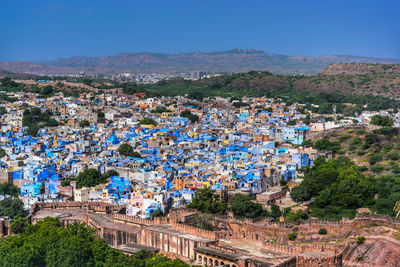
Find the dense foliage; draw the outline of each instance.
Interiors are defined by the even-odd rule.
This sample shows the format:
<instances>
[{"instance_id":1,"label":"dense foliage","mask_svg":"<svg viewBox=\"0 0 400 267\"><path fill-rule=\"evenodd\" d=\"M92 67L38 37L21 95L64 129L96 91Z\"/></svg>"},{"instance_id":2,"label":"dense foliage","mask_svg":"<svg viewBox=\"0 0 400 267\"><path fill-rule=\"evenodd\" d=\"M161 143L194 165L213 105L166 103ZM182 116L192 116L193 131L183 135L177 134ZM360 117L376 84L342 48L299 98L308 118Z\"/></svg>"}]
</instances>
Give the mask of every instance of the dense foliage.
<instances>
[{"instance_id":1,"label":"dense foliage","mask_svg":"<svg viewBox=\"0 0 400 267\"><path fill-rule=\"evenodd\" d=\"M354 217L357 208L366 207L383 214L394 215L393 208L396 201L400 200L400 175L385 175L377 179L371 176L365 176L348 158L340 158L327 161L319 157L315 162L315 166L306 171L305 177L302 183L298 186L293 188L290 194L293 200L300 202L315 199L312 204L311 215L322 218L327 218ZM378 193L378 197L375 201L374 195Z\"/></svg>"},{"instance_id":2,"label":"dense foliage","mask_svg":"<svg viewBox=\"0 0 400 267\"><path fill-rule=\"evenodd\" d=\"M13 197L18 197L20 192L19 188L18 187L11 184L0 184L0 196L3 195L9 195Z\"/></svg>"},{"instance_id":3,"label":"dense foliage","mask_svg":"<svg viewBox=\"0 0 400 267\"><path fill-rule=\"evenodd\" d=\"M146 117L142 119L141 119L139 123L141 125L154 125L154 126L158 124L151 118Z\"/></svg>"},{"instance_id":4,"label":"dense foliage","mask_svg":"<svg viewBox=\"0 0 400 267\"><path fill-rule=\"evenodd\" d=\"M252 201L249 195L235 194L235 195L231 204L231 209L234 215L238 217L251 218L268 215L267 214L265 210L264 211L261 204Z\"/></svg>"},{"instance_id":5,"label":"dense foliage","mask_svg":"<svg viewBox=\"0 0 400 267\"><path fill-rule=\"evenodd\" d=\"M221 201L219 195L218 195L214 192L216 191L206 188L198 190L197 190L194 197L192 202L188 205L189 208L193 208L198 210L202 212L216 214L222 214L226 212L227 208L227 203L223 201Z\"/></svg>"},{"instance_id":6,"label":"dense foliage","mask_svg":"<svg viewBox=\"0 0 400 267\"><path fill-rule=\"evenodd\" d=\"M15 217L11 224L11 231L12 233L17 234L23 233L28 226L29 225L28 218L26 217Z\"/></svg>"},{"instance_id":7,"label":"dense foliage","mask_svg":"<svg viewBox=\"0 0 400 267\"><path fill-rule=\"evenodd\" d=\"M179 260L172 260L162 256L152 256L149 252L142 251L130 256L123 253L110 247L101 239L95 234L96 230L83 224L79 225L75 223L62 228L58 219L48 217L34 225L29 225L22 234L10 236L0 241L0 266L58 266L124 266L149 267L190 266Z\"/></svg>"},{"instance_id":8,"label":"dense foliage","mask_svg":"<svg viewBox=\"0 0 400 267\"><path fill-rule=\"evenodd\" d=\"M371 119L370 123L373 125L375 125L389 127L393 125L393 121L390 117L386 116L375 115L371 117Z\"/></svg>"},{"instance_id":9,"label":"dense foliage","mask_svg":"<svg viewBox=\"0 0 400 267\"><path fill-rule=\"evenodd\" d=\"M188 110L185 110L181 112L180 117L184 117L189 119L192 123L198 122L199 121L199 117L196 115L192 113Z\"/></svg>"},{"instance_id":10,"label":"dense foliage","mask_svg":"<svg viewBox=\"0 0 400 267\"><path fill-rule=\"evenodd\" d=\"M213 223L214 220L212 216L204 214L197 214L191 218L190 219L189 225L203 229L208 230L214 230Z\"/></svg>"},{"instance_id":11,"label":"dense foliage","mask_svg":"<svg viewBox=\"0 0 400 267\"><path fill-rule=\"evenodd\" d=\"M17 198L7 198L0 201L0 216L6 216L11 218L20 217L24 217L28 215L28 213L24 208L23 202L19 199Z\"/></svg>"},{"instance_id":12,"label":"dense foliage","mask_svg":"<svg viewBox=\"0 0 400 267\"><path fill-rule=\"evenodd\" d=\"M135 151L134 150L132 146L130 144L124 143L119 146L118 151L120 155L125 156L139 158L141 157L140 153Z\"/></svg>"},{"instance_id":13,"label":"dense foliage","mask_svg":"<svg viewBox=\"0 0 400 267\"><path fill-rule=\"evenodd\" d=\"M28 128L25 134L29 135L36 136L38 132L41 127L54 127L59 125L59 122L53 118L52 117L52 113L48 110L42 112L40 108L34 107L36 108L29 109L25 109L23 114L22 125L28 127Z\"/></svg>"},{"instance_id":14,"label":"dense foliage","mask_svg":"<svg viewBox=\"0 0 400 267\"><path fill-rule=\"evenodd\" d=\"M82 128L89 127L90 126L90 122L87 120L82 120L79 124L80 127Z\"/></svg>"},{"instance_id":15,"label":"dense foliage","mask_svg":"<svg viewBox=\"0 0 400 267\"><path fill-rule=\"evenodd\" d=\"M7 156L7 155L6 151L2 148L0 148L0 158L2 158L6 156Z\"/></svg>"},{"instance_id":16,"label":"dense foliage","mask_svg":"<svg viewBox=\"0 0 400 267\"><path fill-rule=\"evenodd\" d=\"M107 182L107 177L97 170L95 169L88 169L79 173L77 177L76 178L77 184L77 188L88 187L92 187L97 185L102 184Z\"/></svg>"}]
</instances>

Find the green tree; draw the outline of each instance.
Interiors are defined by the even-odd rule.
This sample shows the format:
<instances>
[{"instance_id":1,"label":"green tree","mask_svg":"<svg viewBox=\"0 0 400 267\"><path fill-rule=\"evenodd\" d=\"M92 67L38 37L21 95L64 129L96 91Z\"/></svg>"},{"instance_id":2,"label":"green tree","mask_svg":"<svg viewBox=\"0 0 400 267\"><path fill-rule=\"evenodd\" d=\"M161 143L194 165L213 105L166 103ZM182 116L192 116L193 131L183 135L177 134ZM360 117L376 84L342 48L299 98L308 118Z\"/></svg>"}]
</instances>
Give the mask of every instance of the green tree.
<instances>
[{"instance_id":1,"label":"green tree","mask_svg":"<svg viewBox=\"0 0 400 267\"><path fill-rule=\"evenodd\" d=\"M150 215L151 220L152 220L156 217L163 217L165 216L164 212L160 209L157 210L152 212Z\"/></svg>"},{"instance_id":2,"label":"green tree","mask_svg":"<svg viewBox=\"0 0 400 267\"><path fill-rule=\"evenodd\" d=\"M290 195L293 200L297 202L302 202L311 199L311 193L306 186L298 185L300 186L296 186L291 190Z\"/></svg>"},{"instance_id":3,"label":"green tree","mask_svg":"<svg viewBox=\"0 0 400 267\"><path fill-rule=\"evenodd\" d=\"M335 153L337 153L340 149L341 147L339 142L335 141L330 141L329 138L324 138L315 142L315 148L317 148L319 150L324 150L331 151Z\"/></svg>"},{"instance_id":4,"label":"green tree","mask_svg":"<svg viewBox=\"0 0 400 267\"><path fill-rule=\"evenodd\" d=\"M37 136L40 129L40 126L36 125L30 125L26 130L24 133L26 135L30 135L34 137L36 137Z\"/></svg>"},{"instance_id":5,"label":"green tree","mask_svg":"<svg viewBox=\"0 0 400 267\"><path fill-rule=\"evenodd\" d=\"M290 233L288 235L288 239L292 241L294 241L297 237L297 233L295 232Z\"/></svg>"},{"instance_id":6,"label":"green tree","mask_svg":"<svg viewBox=\"0 0 400 267\"><path fill-rule=\"evenodd\" d=\"M83 128L91 126L90 125L89 121L87 120L82 120L79 124L80 127Z\"/></svg>"},{"instance_id":7,"label":"green tree","mask_svg":"<svg viewBox=\"0 0 400 267\"><path fill-rule=\"evenodd\" d=\"M361 207L372 205L374 201L374 195L376 191L376 185L374 179L371 177L367 177L360 173L354 165L340 170L337 181L326 188L316 197L313 206L320 208L324 208L329 206L338 208L336 209L339 213L343 210L354 210Z\"/></svg>"},{"instance_id":8,"label":"green tree","mask_svg":"<svg viewBox=\"0 0 400 267\"><path fill-rule=\"evenodd\" d=\"M60 124L56 119L52 118L50 118L45 124L45 126L51 127L55 127L60 125Z\"/></svg>"},{"instance_id":9,"label":"green tree","mask_svg":"<svg viewBox=\"0 0 400 267\"><path fill-rule=\"evenodd\" d=\"M249 195L237 194L235 194L233 200L231 204L231 209L234 215L238 217L250 218L254 218L265 215L266 214L262 207L262 205L258 203L253 202L250 197Z\"/></svg>"},{"instance_id":10,"label":"green tree","mask_svg":"<svg viewBox=\"0 0 400 267\"><path fill-rule=\"evenodd\" d=\"M140 153L136 152L130 144L124 143L125 144L121 144L118 149L119 154L123 156L133 157L137 158L141 158L141 157Z\"/></svg>"},{"instance_id":11,"label":"green tree","mask_svg":"<svg viewBox=\"0 0 400 267\"><path fill-rule=\"evenodd\" d=\"M370 154L369 161L370 165L373 165L381 161L382 161L382 155L378 154L372 154L371 156Z\"/></svg>"},{"instance_id":12,"label":"green tree","mask_svg":"<svg viewBox=\"0 0 400 267\"><path fill-rule=\"evenodd\" d=\"M81 172L80 172L76 178L77 182L77 188L88 187L92 187L97 185L102 184L107 182L107 178L105 178L98 170L91 168L93 169L88 169Z\"/></svg>"},{"instance_id":13,"label":"green tree","mask_svg":"<svg viewBox=\"0 0 400 267\"><path fill-rule=\"evenodd\" d=\"M52 94L54 92L54 88L50 85L45 85L47 86L44 86L41 90L40 94L44 96L48 96Z\"/></svg>"},{"instance_id":14,"label":"green tree","mask_svg":"<svg viewBox=\"0 0 400 267\"><path fill-rule=\"evenodd\" d=\"M180 117L184 117L189 119L192 123L198 122L199 121L199 117L197 115L193 114L188 110L185 110L181 112Z\"/></svg>"},{"instance_id":15,"label":"green tree","mask_svg":"<svg viewBox=\"0 0 400 267\"><path fill-rule=\"evenodd\" d=\"M97 121L99 122L103 122L107 121L105 119L105 113L99 110L97 112Z\"/></svg>"},{"instance_id":16,"label":"green tree","mask_svg":"<svg viewBox=\"0 0 400 267\"><path fill-rule=\"evenodd\" d=\"M7 111L5 107L4 106L0 106L0 115L2 115L7 114Z\"/></svg>"},{"instance_id":17,"label":"green tree","mask_svg":"<svg viewBox=\"0 0 400 267\"><path fill-rule=\"evenodd\" d=\"M19 196L20 191L18 187L11 184L0 184L0 195L9 195L16 198L17 197Z\"/></svg>"},{"instance_id":18,"label":"green tree","mask_svg":"<svg viewBox=\"0 0 400 267\"><path fill-rule=\"evenodd\" d=\"M287 214L286 218L288 222L296 222L301 220L305 220L309 218L308 214L300 210L299 210L295 212L291 211Z\"/></svg>"},{"instance_id":19,"label":"green tree","mask_svg":"<svg viewBox=\"0 0 400 267\"><path fill-rule=\"evenodd\" d=\"M218 214L222 214L226 212L227 208L227 206L226 202L220 200L219 194L218 196L215 191L207 188L203 188L205 189L200 189L195 192L195 196L192 201L188 206L188 208L193 208L206 213Z\"/></svg>"},{"instance_id":20,"label":"green tree","mask_svg":"<svg viewBox=\"0 0 400 267\"><path fill-rule=\"evenodd\" d=\"M279 207L280 206L275 205L277 204L272 204L271 207L271 214L270 212L271 217L272 217L277 220L278 219L282 216L282 212Z\"/></svg>"},{"instance_id":21,"label":"green tree","mask_svg":"<svg viewBox=\"0 0 400 267\"><path fill-rule=\"evenodd\" d=\"M158 124L151 118L146 117L144 118L141 120L140 120L139 124L142 125L152 125L156 126Z\"/></svg>"},{"instance_id":22,"label":"green tree","mask_svg":"<svg viewBox=\"0 0 400 267\"><path fill-rule=\"evenodd\" d=\"M10 87L12 88L20 86L17 84L19 83L14 82L10 77L5 77L1 79L0 78L0 82L2 86L6 87Z\"/></svg>"},{"instance_id":23,"label":"green tree","mask_svg":"<svg viewBox=\"0 0 400 267\"><path fill-rule=\"evenodd\" d=\"M393 125L393 121L390 117L377 115L375 115L371 117L371 119L370 124L374 125L383 126L389 127Z\"/></svg>"},{"instance_id":24,"label":"green tree","mask_svg":"<svg viewBox=\"0 0 400 267\"><path fill-rule=\"evenodd\" d=\"M325 228L321 228L318 230L318 234L321 235L327 235L327 230Z\"/></svg>"},{"instance_id":25,"label":"green tree","mask_svg":"<svg viewBox=\"0 0 400 267\"><path fill-rule=\"evenodd\" d=\"M399 156L398 152L392 151L394 152L389 153L388 156L391 160L399 160L400 156Z\"/></svg>"},{"instance_id":26,"label":"green tree","mask_svg":"<svg viewBox=\"0 0 400 267\"><path fill-rule=\"evenodd\" d=\"M0 201L0 216L6 216L11 218L20 217L24 217L28 215L28 211L24 210L24 205L22 201L20 199L16 198L7 198L5 199Z\"/></svg>"},{"instance_id":27,"label":"green tree","mask_svg":"<svg viewBox=\"0 0 400 267\"><path fill-rule=\"evenodd\" d=\"M179 260L172 260L168 258L160 256L153 256L149 251L140 251L131 256L125 254L108 246L105 242L96 235L96 229L89 227L85 224L81 224L73 223L62 229L59 219L47 217L43 220L38 222L34 225L28 225L23 233L10 236L4 239L0 240L0 266L35 266L39 267L52 266L131 266L139 267L176 266L188 267L190 266Z\"/></svg>"},{"instance_id":28,"label":"green tree","mask_svg":"<svg viewBox=\"0 0 400 267\"><path fill-rule=\"evenodd\" d=\"M24 218L19 217L15 217L12 223L11 224L11 232L15 234L23 233L28 225L29 225L28 220L25 216Z\"/></svg>"},{"instance_id":29,"label":"green tree","mask_svg":"<svg viewBox=\"0 0 400 267\"><path fill-rule=\"evenodd\" d=\"M196 227L207 230L214 230L213 224L213 220L214 220L212 216L203 214L197 214L190 219L190 225Z\"/></svg>"},{"instance_id":30,"label":"green tree","mask_svg":"<svg viewBox=\"0 0 400 267\"><path fill-rule=\"evenodd\" d=\"M107 179L113 176L119 176L119 173L117 171L113 170L108 170L103 176Z\"/></svg>"},{"instance_id":31,"label":"green tree","mask_svg":"<svg viewBox=\"0 0 400 267\"><path fill-rule=\"evenodd\" d=\"M357 244L363 244L365 241L365 237L363 236L358 236L356 242L357 240Z\"/></svg>"},{"instance_id":32,"label":"green tree","mask_svg":"<svg viewBox=\"0 0 400 267\"><path fill-rule=\"evenodd\" d=\"M311 123L311 119L310 115L306 115L306 116L303 120L303 122L304 124L309 125Z\"/></svg>"}]
</instances>

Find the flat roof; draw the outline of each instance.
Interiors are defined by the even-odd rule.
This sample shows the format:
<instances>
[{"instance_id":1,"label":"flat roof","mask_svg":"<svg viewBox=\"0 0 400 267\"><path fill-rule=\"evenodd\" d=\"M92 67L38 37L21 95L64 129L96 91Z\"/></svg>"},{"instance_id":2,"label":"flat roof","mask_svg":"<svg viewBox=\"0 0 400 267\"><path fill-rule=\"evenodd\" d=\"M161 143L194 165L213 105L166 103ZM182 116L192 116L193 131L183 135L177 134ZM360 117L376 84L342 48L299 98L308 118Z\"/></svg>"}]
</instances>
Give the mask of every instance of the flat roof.
<instances>
[{"instance_id":1,"label":"flat roof","mask_svg":"<svg viewBox=\"0 0 400 267\"><path fill-rule=\"evenodd\" d=\"M148 230L156 232L160 232L162 233L169 234L188 239L199 242L206 243L216 241L214 240L205 238L190 234L186 233L173 229L171 224L161 224L159 225L151 225L146 227L145 229Z\"/></svg>"},{"instance_id":2,"label":"flat roof","mask_svg":"<svg viewBox=\"0 0 400 267\"><path fill-rule=\"evenodd\" d=\"M115 248L119 250L128 253L133 254L137 252L142 250L146 250L154 253L158 253L159 251L159 249L154 247L148 246L143 245L135 243L127 243L129 244L120 245Z\"/></svg>"}]
</instances>

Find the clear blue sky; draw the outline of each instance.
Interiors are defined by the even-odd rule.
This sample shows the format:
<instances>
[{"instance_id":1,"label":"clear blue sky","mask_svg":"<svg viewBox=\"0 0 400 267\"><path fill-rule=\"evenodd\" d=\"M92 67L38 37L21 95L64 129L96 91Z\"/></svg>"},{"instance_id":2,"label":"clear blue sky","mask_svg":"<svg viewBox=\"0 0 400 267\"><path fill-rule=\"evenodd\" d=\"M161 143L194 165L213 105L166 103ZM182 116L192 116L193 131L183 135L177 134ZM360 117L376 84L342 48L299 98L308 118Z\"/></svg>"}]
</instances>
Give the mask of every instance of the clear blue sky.
<instances>
[{"instance_id":1,"label":"clear blue sky","mask_svg":"<svg viewBox=\"0 0 400 267\"><path fill-rule=\"evenodd\" d=\"M297 0L241 0L143 0L139 1L129 0L1 0L0 13L0 61L19 60L39 61L72 56L97 56L112 55L124 52L154 52L177 53L181 52L226 50L233 48L253 48L281 54L317 56L331 54L340 54L400 58L400 0Z\"/></svg>"}]
</instances>

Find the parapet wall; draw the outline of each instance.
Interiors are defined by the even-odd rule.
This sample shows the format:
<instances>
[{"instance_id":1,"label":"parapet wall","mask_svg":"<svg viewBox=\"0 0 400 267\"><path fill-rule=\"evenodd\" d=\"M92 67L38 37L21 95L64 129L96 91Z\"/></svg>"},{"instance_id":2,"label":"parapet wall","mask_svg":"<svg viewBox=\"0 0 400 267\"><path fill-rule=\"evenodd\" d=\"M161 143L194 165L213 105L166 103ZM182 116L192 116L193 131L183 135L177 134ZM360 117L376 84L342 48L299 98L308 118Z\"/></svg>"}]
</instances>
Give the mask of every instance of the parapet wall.
<instances>
[{"instance_id":1,"label":"parapet wall","mask_svg":"<svg viewBox=\"0 0 400 267\"><path fill-rule=\"evenodd\" d=\"M296 256L296 267L317 267L321 266L328 267L341 267L342 265L342 254L338 255L328 256L311 256L309 257L300 255Z\"/></svg>"},{"instance_id":2,"label":"parapet wall","mask_svg":"<svg viewBox=\"0 0 400 267\"><path fill-rule=\"evenodd\" d=\"M218 232L211 231L192 226L184 224L179 223L177 222L171 221L172 228L178 231L184 232L185 233L194 235L209 239L215 240L219 239L219 237Z\"/></svg>"},{"instance_id":3,"label":"parapet wall","mask_svg":"<svg viewBox=\"0 0 400 267\"><path fill-rule=\"evenodd\" d=\"M301 244L297 245L297 244L286 245L267 242L263 245L264 250L265 249L271 251L284 253L290 255L295 255L306 252L323 252L328 253L334 255L338 254L340 252L338 248L334 246L318 243L305 244Z\"/></svg>"},{"instance_id":4,"label":"parapet wall","mask_svg":"<svg viewBox=\"0 0 400 267\"><path fill-rule=\"evenodd\" d=\"M96 213L116 213L121 210L124 206L119 206L101 202L55 202L51 203L36 203L32 205L31 206L31 215L38 211L38 210L45 209L79 209L84 208L88 211L90 211Z\"/></svg>"},{"instance_id":5,"label":"parapet wall","mask_svg":"<svg viewBox=\"0 0 400 267\"><path fill-rule=\"evenodd\" d=\"M116 214L113 215L113 221L121 223L131 224L134 225L139 225L141 226L146 225L144 226L159 224L167 224L168 222L168 218L166 217L155 217L154 220L144 219L137 217L130 216L116 213Z\"/></svg>"}]
</instances>

